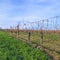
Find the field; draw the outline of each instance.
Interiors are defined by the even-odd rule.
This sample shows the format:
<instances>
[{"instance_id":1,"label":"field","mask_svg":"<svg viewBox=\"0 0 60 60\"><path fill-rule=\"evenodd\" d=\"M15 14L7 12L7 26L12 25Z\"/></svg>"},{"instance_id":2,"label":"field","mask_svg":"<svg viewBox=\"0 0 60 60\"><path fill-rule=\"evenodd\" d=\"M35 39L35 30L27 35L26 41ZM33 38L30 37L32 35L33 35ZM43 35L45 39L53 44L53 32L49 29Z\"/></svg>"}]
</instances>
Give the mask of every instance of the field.
<instances>
[{"instance_id":1,"label":"field","mask_svg":"<svg viewBox=\"0 0 60 60\"><path fill-rule=\"evenodd\" d=\"M26 43L16 39L16 38L11 37L11 36L4 32L0 31L0 60L51 60L48 55L41 51L31 46Z\"/></svg>"},{"instance_id":2,"label":"field","mask_svg":"<svg viewBox=\"0 0 60 60\"><path fill-rule=\"evenodd\" d=\"M49 50L53 52L51 53L55 54L53 55L60 59L60 31L43 31L43 41L42 45L44 48ZM30 39L31 43L41 45L41 32L39 31L30 31L30 34L31 32ZM20 31L19 32L19 37L26 40L27 42L28 40L28 33L29 31L24 31L26 30L22 31L24 30ZM15 35L13 34L17 34L17 32L13 32L12 34ZM49 53L50 53L50 52L49 51Z\"/></svg>"}]
</instances>

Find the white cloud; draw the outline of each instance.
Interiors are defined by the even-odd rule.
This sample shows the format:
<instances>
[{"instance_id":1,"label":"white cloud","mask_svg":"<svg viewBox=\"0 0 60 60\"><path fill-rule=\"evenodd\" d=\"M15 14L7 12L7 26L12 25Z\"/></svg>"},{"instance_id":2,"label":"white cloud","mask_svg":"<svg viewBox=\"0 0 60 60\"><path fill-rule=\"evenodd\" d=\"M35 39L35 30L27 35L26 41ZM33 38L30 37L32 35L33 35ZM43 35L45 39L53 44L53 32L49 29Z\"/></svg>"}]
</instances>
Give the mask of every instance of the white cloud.
<instances>
[{"instance_id":1,"label":"white cloud","mask_svg":"<svg viewBox=\"0 0 60 60\"><path fill-rule=\"evenodd\" d=\"M12 2L12 5L10 0L2 0L5 2L0 3L0 21L1 19L0 24L4 24L4 25L8 23L9 23L9 25L15 24L19 21L24 21L22 20L27 21L38 21L38 20L50 17L58 15L60 15L60 7L59 9L60 5L60 1L58 0L24 0L25 3L21 5L14 5ZM15 1L15 3L16 3L16 2ZM43 3L45 4L42 4ZM48 5L48 3L49 3L49 4ZM7 22L6 23L6 21L7 21Z\"/></svg>"}]
</instances>

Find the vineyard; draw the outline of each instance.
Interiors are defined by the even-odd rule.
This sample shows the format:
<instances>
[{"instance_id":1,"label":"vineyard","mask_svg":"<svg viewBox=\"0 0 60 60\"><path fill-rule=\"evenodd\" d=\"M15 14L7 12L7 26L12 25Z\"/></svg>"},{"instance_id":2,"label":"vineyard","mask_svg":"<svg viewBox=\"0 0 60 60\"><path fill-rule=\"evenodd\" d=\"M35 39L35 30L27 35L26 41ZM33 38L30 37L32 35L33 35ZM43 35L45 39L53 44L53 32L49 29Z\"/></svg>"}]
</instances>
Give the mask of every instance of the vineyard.
<instances>
[{"instance_id":1,"label":"vineyard","mask_svg":"<svg viewBox=\"0 0 60 60\"><path fill-rule=\"evenodd\" d=\"M39 49L43 48L44 51L45 49L48 53L49 54L54 54L52 56L55 58L59 58L59 59L56 60L59 60L60 59L60 36L59 37L60 33L59 35L60 31L45 31L47 32L43 31L42 30L43 33L41 35L41 31L37 31L33 30L35 31L30 30L32 31L27 30L29 31L23 30L25 31L21 30L23 31L19 31L19 34L18 31L8 31L8 33L15 37L19 38L17 39L22 39L22 41L24 41L33 46ZM30 35L29 33L30 31ZM11 34L11 32L12 32L12 33Z\"/></svg>"},{"instance_id":2,"label":"vineyard","mask_svg":"<svg viewBox=\"0 0 60 60\"><path fill-rule=\"evenodd\" d=\"M6 60L6 59L9 60L60 60L60 27L59 29L60 25L58 21L56 21L60 18L57 17L52 20L50 20L46 19L48 20L43 20L36 22L29 22L31 23L27 22L23 23L22 21L22 23L18 23L15 27L10 26L10 28L6 29L0 29L1 30L0 33L0 39L1 43L0 41L1 46L0 44L1 48L1 52L2 56L1 54L1 59Z\"/></svg>"},{"instance_id":3,"label":"vineyard","mask_svg":"<svg viewBox=\"0 0 60 60\"><path fill-rule=\"evenodd\" d=\"M0 60L51 60L48 55L37 49L31 46L26 43L16 39L17 38L14 38L4 32L0 31Z\"/></svg>"}]
</instances>

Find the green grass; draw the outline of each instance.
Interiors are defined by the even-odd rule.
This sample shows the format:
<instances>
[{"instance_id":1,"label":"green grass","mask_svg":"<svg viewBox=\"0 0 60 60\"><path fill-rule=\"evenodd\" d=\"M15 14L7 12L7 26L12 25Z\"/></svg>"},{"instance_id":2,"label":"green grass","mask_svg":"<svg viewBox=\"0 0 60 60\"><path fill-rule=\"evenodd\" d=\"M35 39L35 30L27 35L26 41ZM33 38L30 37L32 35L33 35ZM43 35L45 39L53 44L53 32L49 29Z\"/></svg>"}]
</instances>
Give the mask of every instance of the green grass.
<instances>
[{"instance_id":1,"label":"green grass","mask_svg":"<svg viewBox=\"0 0 60 60\"><path fill-rule=\"evenodd\" d=\"M48 33L49 32L45 32L43 35L43 46L49 49L54 50L60 52L60 39L60 35L57 31L56 33L52 32ZM33 43L37 43L39 46L40 44L41 37L40 39L41 34L38 32L31 32L30 41ZM28 37L28 32L20 32L20 37L24 38L25 39L29 38ZM59 57L60 55L60 54L59 52Z\"/></svg>"},{"instance_id":2,"label":"green grass","mask_svg":"<svg viewBox=\"0 0 60 60\"><path fill-rule=\"evenodd\" d=\"M47 41L45 42L50 41L48 42L55 41L59 41L60 39L60 34L58 33L47 33L47 32L43 34L43 42ZM30 40L31 42L35 42L39 44L40 44L41 34L38 32L31 32ZM24 39L28 40L28 32L20 32L20 37L24 38Z\"/></svg>"},{"instance_id":3,"label":"green grass","mask_svg":"<svg viewBox=\"0 0 60 60\"><path fill-rule=\"evenodd\" d=\"M48 39L48 40L52 40L53 41L53 40L60 40L60 34L59 33L47 33L47 32L43 34L43 39L45 41ZM39 41L37 39L39 39L41 35L39 32L33 32L31 33L31 40L34 40L32 38L35 38L35 40ZM20 32L20 36L26 39L28 38L28 32ZM36 38L37 38L37 39Z\"/></svg>"},{"instance_id":4,"label":"green grass","mask_svg":"<svg viewBox=\"0 0 60 60\"><path fill-rule=\"evenodd\" d=\"M4 32L0 31L0 60L51 60L48 55L41 51L31 46L26 43L16 39L12 37Z\"/></svg>"}]
</instances>

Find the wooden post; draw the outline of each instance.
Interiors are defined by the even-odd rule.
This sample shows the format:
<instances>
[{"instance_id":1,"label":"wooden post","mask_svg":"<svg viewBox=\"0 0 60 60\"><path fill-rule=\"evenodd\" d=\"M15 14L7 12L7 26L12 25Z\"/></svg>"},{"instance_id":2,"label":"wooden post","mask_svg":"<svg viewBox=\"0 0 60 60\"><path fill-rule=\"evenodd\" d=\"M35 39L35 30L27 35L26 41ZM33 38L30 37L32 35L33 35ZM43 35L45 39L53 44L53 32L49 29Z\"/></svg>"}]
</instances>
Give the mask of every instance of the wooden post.
<instances>
[{"instance_id":1,"label":"wooden post","mask_svg":"<svg viewBox=\"0 0 60 60\"><path fill-rule=\"evenodd\" d=\"M40 40L42 46L43 42L43 30L41 30L41 42Z\"/></svg>"},{"instance_id":2,"label":"wooden post","mask_svg":"<svg viewBox=\"0 0 60 60\"><path fill-rule=\"evenodd\" d=\"M12 33L13 29L12 31L12 26L10 26L10 35L12 35L13 31Z\"/></svg>"},{"instance_id":3,"label":"wooden post","mask_svg":"<svg viewBox=\"0 0 60 60\"><path fill-rule=\"evenodd\" d=\"M19 40L19 23L17 26L17 37Z\"/></svg>"},{"instance_id":4,"label":"wooden post","mask_svg":"<svg viewBox=\"0 0 60 60\"><path fill-rule=\"evenodd\" d=\"M40 30L40 47L41 45L40 49L43 50L43 30Z\"/></svg>"},{"instance_id":5,"label":"wooden post","mask_svg":"<svg viewBox=\"0 0 60 60\"><path fill-rule=\"evenodd\" d=\"M43 30L44 24L44 20L42 20L42 23L40 29L40 44L42 47L43 43ZM43 24L43 25L42 26L42 24Z\"/></svg>"},{"instance_id":6,"label":"wooden post","mask_svg":"<svg viewBox=\"0 0 60 60\"><path fill-rule=\"evenodd\" d=\"M28 43L30 43L30 38L31 34L32 33L28 32Z\"/></svg>"}]
</instances>

